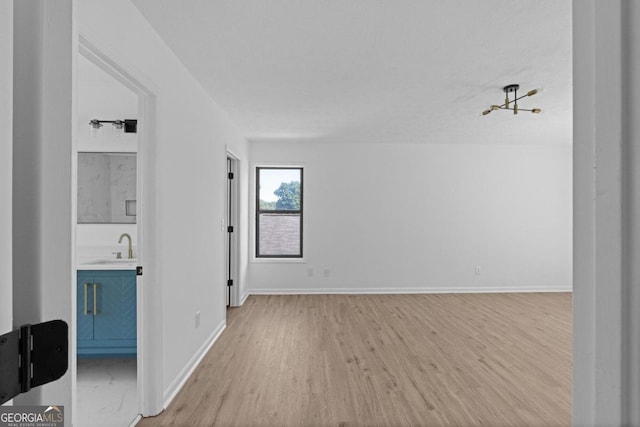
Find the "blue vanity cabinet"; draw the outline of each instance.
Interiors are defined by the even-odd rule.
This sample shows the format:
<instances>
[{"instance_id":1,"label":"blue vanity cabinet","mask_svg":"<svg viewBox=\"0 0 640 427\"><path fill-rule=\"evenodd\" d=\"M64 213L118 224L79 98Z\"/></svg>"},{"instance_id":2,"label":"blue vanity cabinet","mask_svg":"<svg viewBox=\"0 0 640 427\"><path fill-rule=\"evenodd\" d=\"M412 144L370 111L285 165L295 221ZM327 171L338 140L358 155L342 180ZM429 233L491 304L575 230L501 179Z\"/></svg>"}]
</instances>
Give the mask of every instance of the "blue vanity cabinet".
<instances>
[{"instance_id":1,"label":"blue vanity cabinet","mask_svg":"<svg viewBox=\"0 0 640 427\"><path fill-rule=\"evenodd\" d=\"M137 331L136 326L136 272L132 270L79 270L77 274L77 353L79 357L106 357L135 356Z\"/></svg>"}]
</instances>

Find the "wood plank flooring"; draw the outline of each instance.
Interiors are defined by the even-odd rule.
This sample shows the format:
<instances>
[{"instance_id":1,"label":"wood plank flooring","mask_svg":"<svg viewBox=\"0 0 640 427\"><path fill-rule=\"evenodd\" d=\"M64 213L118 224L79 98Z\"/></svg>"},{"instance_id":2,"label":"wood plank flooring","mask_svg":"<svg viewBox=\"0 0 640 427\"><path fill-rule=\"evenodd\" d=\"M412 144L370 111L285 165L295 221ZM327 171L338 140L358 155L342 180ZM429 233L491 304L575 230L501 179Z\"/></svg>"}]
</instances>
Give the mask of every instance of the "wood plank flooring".
<instances>
[{"instance_id":1,"label":"wood plank flooring","mask_svg":"<svg viewBox=\"0 0 640 427\"><path fill-rule=\"evenodd\" d=\"M572 303L570 293L532 293L524 294L332 295L250 296L242 307L229 310L227 328L167 410L158 416L141 420L140 426L443 426L569 426L571 421L572 349Z\"/></svg>"}]
</instances>

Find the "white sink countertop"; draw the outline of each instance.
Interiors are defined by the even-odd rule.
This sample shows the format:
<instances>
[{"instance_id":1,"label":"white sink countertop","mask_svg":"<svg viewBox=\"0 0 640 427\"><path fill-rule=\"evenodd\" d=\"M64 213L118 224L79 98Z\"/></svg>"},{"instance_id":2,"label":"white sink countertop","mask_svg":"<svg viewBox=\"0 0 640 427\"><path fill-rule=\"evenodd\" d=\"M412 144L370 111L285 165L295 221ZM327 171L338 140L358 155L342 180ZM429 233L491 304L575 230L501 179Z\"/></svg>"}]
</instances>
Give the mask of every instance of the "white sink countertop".
<instances>
[{"instance_id":1,"label":"white sink countertop","mask_svg":"<svg viewBox=\"0 0 640 427\"><path fill-rule=\"evenodd\" d=\"M84 258L79 258L76 266L77 270L135 270L137 266L137 261L135 258L131 259L125 258L110 258L82 257Z\"/></svg>"}]
</instances>

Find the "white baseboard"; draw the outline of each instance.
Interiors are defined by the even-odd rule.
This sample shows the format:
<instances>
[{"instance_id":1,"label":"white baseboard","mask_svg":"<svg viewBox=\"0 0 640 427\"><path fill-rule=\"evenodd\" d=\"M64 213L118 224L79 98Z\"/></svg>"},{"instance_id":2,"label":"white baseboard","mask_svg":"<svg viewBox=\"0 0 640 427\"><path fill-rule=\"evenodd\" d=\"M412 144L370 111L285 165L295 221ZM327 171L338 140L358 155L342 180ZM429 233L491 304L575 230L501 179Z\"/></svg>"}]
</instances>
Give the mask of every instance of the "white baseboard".
<instances>
[{"instance_id":1,"label":"white baseboard","mask_svg":"<svg viewBox=\"0 0 640 427\"><path fill-rule=\"evenodd\" d=\"M260 289L250 289L247 294L258 295L286 295L309 294L418 294L441 293L524 293L547 292L572 292L572 285L560 285L558 286L533 286L519 287L511 286L489 287L441 287L419 288L315 288L293 289L280 289L276 288Z\"/></svg>"},{"instance_id":2,"label":"white baseboard","mask_svg":"<svg viewBox=\"0 0 640 427\"><path fill-rule=\"evenodd\" d=\"M170 386L163 392L164 409L166 409L184 385L212 346L219 337L226 327L226 321L223 320L192 357L189 361L172 382Z\"/></svg>"},{"instance_id":3,"label":"white baseboard","mask_svg":"<svg viewBox=\"0 0 640 427\"><path fill-rule=\"evenodd\" d=\"M245 291L243 295L242 295L240 299L240 304L238 305L242 306L250 294L251 294L250 291L246 290Z\"/></svg>"}]
</instances>

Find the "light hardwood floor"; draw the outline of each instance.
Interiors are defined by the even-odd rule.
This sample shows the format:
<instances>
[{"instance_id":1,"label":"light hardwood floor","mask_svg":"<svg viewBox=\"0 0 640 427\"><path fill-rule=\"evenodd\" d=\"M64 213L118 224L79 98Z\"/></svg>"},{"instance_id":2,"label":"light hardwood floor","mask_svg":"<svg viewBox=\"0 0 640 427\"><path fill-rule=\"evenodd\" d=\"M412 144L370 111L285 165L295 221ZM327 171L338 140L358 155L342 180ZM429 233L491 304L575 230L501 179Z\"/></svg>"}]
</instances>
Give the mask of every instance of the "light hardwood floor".
<instances>
[{"instance_id":1,"label":"light hardwood floor","mask_svg":"<svg viewBox=\"0 0 640 427\"><path fill-rule=\"evenodd\" d=\"M227 328L170 406L159 416L142 420L139 426L457 426L567 426L571 424L572 346L572 303L570 293L532 293L524 294L335 295L250 296L241 308L229 310Z\"/></svg>"}]
</instances>

